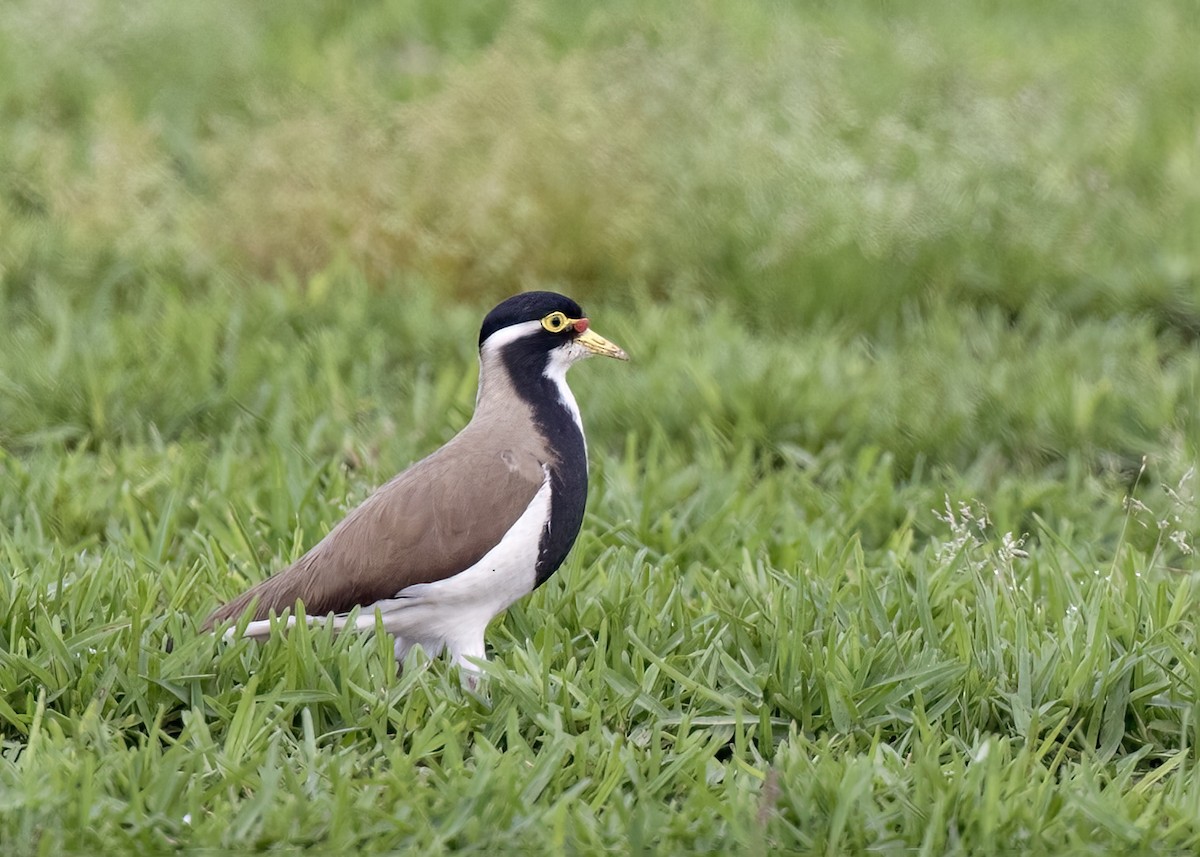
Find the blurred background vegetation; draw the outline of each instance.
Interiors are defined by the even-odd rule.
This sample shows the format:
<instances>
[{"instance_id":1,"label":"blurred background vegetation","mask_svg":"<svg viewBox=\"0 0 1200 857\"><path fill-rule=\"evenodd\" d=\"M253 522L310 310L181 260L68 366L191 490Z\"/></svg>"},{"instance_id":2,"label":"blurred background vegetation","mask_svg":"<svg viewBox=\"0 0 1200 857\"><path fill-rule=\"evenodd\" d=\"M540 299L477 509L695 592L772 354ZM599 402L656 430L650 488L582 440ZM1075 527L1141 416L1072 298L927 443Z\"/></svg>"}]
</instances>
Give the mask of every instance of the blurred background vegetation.
<instances>
[{"instance_id":1,"label":"blurred background vegetation","mask_svg":"<svg viewBox=\"0 0 1200 857\"><path fill-rule=\"evenodd\" d=\"M1144 313L1183 336L1198 334L1200 199L1197 128L1200 80L1195 3L1062 2L1049 11L1037 4L887 3L501 3L443 4L420 2L248 4L222 0L180 8L141 0L8 3L0 36L0 228L5 236L4 287L11 297L49 281L91 290L166 278L200 286L290 274L303 280L346 264L376 285L404 281L483 304L522 288L562 282L587 300L640 288L656 295L695 293L728 299L751 319L810 326L836 319L867 330L889 325L903 307L960 302L1022 314L1051 307L1092 314Z\"/></svg>"},{"instance_id":2,"label":"blurred background vegetation","mask_svg":"<svg viewBox=\"0 0 1200 857\"><path fill-rule=\"evenodd\" d=\"M605 314L649 369L621 382L625 401L654 402L644 419L685 443L701 404L728 437L753 436L769 458L799 461L823 449L886 448L907 473L927 460L963 469L981 460L1041 467L1083 450L1091 464L1133 473L1143 453L1163 448L1194 456L1200 320L1200 59L1195 2L842 3L418 2L251 4L220 0L183 7L136 0L8 3L0 20L0 315L9 340L0 363L0 441L20 449L50 437L85 442L227 430L237 413L264 407L272 359L241 360L238 343L272 341L286 363L321 336L344 339L342 360L390 372L469 351L470 330L491 302L524 287L560 288ZM626 408L590 416L598 437L619 443L632 416ZM382 380L381 399L404 393L404 379ZM430 329L429 313L446 318L446 333Z\"/></svg>"}]
</instances>

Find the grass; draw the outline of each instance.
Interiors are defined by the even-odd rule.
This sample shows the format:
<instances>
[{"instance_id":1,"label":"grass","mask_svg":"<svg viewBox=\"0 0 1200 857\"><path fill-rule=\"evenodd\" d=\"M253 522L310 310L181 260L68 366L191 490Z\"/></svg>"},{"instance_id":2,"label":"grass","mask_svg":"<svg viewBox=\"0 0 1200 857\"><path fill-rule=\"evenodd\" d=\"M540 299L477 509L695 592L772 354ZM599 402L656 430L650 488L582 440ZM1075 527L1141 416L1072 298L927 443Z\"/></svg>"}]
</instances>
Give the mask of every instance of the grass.
<instances>
[{"instance_id":1,"label":"grass","mask_svg":"<svg viewBox=\"0 0 1200 857\"><path fill-rule=\"evenodd\" d=\"M218 1L166 16L153 4L93 0L62 15L41 3L11 3L0 14L0 767L0 839L7 854L168 850L476 851L1127 852L1195 849L1200 841L1197 440L1200 436L1196 15L1191 5L849 4L801 9L710 1L692 10L565 4L305 4L280 12ZM491 627L486 679L473 695L446 664L415 655L397 675L387 639L305 629L258 646L195 633L210 607L304 551L375 485L448 438L472 412L476 325L496 297L526 286L555 286L581 298L601 332L627 347L635 361L574 370L595 475L582 537L562 571Z\"/></svg>"}]
</instances>

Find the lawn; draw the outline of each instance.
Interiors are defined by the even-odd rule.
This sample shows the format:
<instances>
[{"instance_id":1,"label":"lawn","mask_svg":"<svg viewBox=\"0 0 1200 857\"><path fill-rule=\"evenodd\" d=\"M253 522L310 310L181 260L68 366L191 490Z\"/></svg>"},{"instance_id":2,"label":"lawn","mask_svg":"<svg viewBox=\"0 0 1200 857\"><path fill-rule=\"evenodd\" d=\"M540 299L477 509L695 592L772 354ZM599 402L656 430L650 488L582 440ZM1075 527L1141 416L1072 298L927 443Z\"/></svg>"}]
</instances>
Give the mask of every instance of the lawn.
<instances>
[{"instance_id":1,"label":"lawn","mask_svg":"<svg viewBox=\"0 0 1200 857\"><path fill-rule=\"evenodd\" d=\"M387 852L1110 853L1200 849L1200 475L1200 22L1194 2L739 4L419 2L253 4L14 0L0 8L0 851L10 855L219 849ZM197 633L209 609L302 553L375 486L454 435L474 406L478 322L498 299L525 288L555 288L579 299L599 331L631 352L630 364L592 361L571 371L589 439L592 485L583 533L562 570L490 628L485 679L472 693L447 663L414 652L398 674L384 634L335 636L316 627L258 644Z\"/></svg>"}]
</instances>

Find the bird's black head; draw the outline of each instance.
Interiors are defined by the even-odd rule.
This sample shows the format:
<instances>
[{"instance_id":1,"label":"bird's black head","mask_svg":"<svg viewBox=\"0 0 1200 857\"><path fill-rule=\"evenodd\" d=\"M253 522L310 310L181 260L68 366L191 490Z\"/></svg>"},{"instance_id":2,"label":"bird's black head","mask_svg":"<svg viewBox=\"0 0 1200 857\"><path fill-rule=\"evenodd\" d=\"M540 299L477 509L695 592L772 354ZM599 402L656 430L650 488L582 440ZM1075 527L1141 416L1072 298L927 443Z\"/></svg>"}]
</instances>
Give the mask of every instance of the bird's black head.
<instances>
[{"instance_id":1,"label":"bird's black head","mask_svg":"<svg viewBox=\"0 0 1200 857\"><path fill-rule=\"evenodd\" d=\"M564 295L547 291L532 291L513 296L500 303L484 318L479 337L479 346L482 347L485 341L496 332L526 322L540 322L548 337L545 342L547 347L553 347L556 341L568 338L575 332L569 326L554 330L556 318L547 325L545 320L555 313L560 313L565 320L578 320L584 317L581 307L574 301Z\"/></svg>"},{"instance_id":2,"label":"bird's black head","mask_svg":"<svg viewBox=\"0 0 1200 857\"><path fill-rule=\"evenodd\" d=\"M590 329L590 323L576 302L560 294L542 291L521 294L505 300L490 312L483 322L479 342L481 358L487 363L490 355L500 358L519 388L528 389L530 384L536 384L548 373L562 375L573 362L595 354L628 360L625 351Z\"/></svg>"}]
</instances>

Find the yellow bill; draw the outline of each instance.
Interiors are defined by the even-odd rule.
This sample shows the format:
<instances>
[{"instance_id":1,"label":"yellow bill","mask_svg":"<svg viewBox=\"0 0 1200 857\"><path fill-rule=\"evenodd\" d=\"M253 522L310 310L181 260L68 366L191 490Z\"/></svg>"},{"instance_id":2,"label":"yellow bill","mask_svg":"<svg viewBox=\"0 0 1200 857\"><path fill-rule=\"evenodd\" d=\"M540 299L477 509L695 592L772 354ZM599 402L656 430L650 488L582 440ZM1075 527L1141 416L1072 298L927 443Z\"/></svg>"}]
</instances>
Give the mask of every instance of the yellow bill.
<instances>
[{"instance_id":1,"label":"yellow bill","mask_svg":"<svg viewBox=\"0 0 1200 857\"><path fill-rule=\"evenodd\" d=\"M575 341L582 345L594 354L627 361L629 358L627 354L622 348L591 330L587 323L587 319L581 319L575 322L575 329L579 331Z\"/></svg>"}]
</instances>

